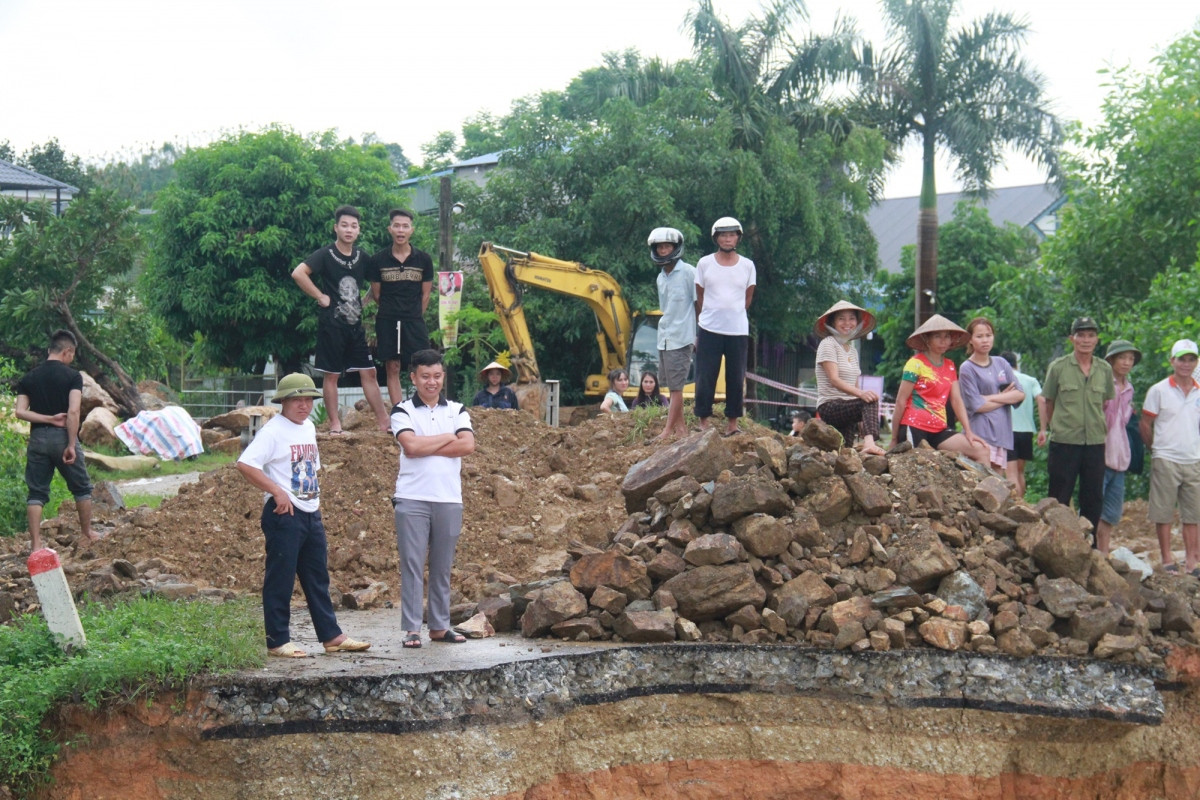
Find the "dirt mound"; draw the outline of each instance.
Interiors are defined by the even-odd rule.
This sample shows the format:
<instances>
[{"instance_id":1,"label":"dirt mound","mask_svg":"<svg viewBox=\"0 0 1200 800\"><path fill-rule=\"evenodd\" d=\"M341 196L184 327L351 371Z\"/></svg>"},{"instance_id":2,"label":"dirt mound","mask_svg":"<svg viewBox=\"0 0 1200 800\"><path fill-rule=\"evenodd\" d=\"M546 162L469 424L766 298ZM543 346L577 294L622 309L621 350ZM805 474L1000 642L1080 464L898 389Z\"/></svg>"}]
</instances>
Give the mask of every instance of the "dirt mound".
<instances>
[{"instance_id":1,"label":"dirt mound","mask_svg":"<svg viewBox=\"0 0 1200 800\"><path fill-rule=\"evenodd\" d=\"M552 428L525 412L472 410L478 450L463 461L464 527L456 559L455 588L472 601L482 585L497 574L523 582L560 571L570 539L601 545L625 518L618 485L631 464L654 452L634 431L633 417L600 416L573 427ZM96 524L112 530L100 543L80 543L75 513L69 502L45 532L46 541L58 550L64 566L77 590L101 596L144 587L146 581L194 585L199 591L254 593L261 588L263 549L259 520L263 497L229 465L205 474L157 508L112 512L97 505ZM382 581L390 586L381 599L398 600L398 567L391 502L399 450L388 434L357 430L343 436L318 435L324 469L321 474L322 512L328 535L333 596ZM29 542L22 537L0 540L0 591L8 594L13 611L24 610L37 599L30 589L24 564ZM110 568L116 560L129 563L114 571Z\"/></svg>"}]
</instances>

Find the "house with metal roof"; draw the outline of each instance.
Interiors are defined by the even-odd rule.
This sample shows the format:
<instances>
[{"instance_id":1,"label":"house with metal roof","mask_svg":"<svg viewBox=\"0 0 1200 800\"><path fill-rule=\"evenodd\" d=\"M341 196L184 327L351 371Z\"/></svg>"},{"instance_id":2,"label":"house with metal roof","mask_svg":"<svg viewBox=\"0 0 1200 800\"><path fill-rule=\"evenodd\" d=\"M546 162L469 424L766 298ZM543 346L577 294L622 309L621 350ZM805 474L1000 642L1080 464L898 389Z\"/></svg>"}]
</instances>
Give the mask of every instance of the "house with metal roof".
<instances>
[{"instance_id":1,"label":"house with metal roof","mask_svg":"<svg viewBox=\"0 0 1200 800\"><path fill-rule=\"evenodd\" d=\"M401 188L414 190L414 213L421 214L436 213L438 206L438 179L449 176L462 180L468 180L482 187L487 183L487 173L497 166L501 155L499 151L458 162L443 170L433 173L406 179L400 182Z\"/></svg>"},{"instance_id":2,"label":"house with metal roof","mask_svg":"<svg viewBox=\"0 0 1200 800\"><path fill-rule=\"evenodd\" d=\"M0 194L21 197L26 200L43 200L52 201L57 215L60 215L69 203L79 192L78 188L7 161L0 159Z\"/></svg>"},{"instance_id":3,"label":"house with metal roof","mask_svg":"<svg viewBox=\"0 0 1200 800\"><path fill-rule=\"evenodd\" d=\"M954 209L961 200L973 201L986 209L993 223L999 227L1011 223L1031 230L1042 240L1054 234L1058 226L1058 212L1067 199L1053 183L1032 185L994 189L986 199L973 198L962 192L939 194L937 201L938 220L941 225L953 218ZM903 246L916 244L919 203L918 196L882 200L868 211L867 221L878 242L878 253L881 267L891 273L899 273Z\"/></svg>"}]
</instances>

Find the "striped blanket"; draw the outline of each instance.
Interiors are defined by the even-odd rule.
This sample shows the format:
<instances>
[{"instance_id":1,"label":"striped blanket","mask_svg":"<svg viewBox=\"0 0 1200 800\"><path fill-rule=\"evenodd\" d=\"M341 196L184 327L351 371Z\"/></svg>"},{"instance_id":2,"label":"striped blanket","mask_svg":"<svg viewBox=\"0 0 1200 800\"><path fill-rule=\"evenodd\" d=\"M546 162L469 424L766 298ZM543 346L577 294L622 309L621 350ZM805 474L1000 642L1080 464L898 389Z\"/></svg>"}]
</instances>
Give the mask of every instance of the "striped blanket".
<instances>
[{"instance_id":1,"label":"striped blanket","mask_svg":"<svg viewBox=\"0 0 1200 800\"><path fill-rule=\"evenodd\" d=\"M158 411L143 411L115 428L115 433L131 452L146 454L155 454L163 460L178 460L204 453L200 427L184 408L177 406L168 406Z\"/></svg>"}]
</instances>

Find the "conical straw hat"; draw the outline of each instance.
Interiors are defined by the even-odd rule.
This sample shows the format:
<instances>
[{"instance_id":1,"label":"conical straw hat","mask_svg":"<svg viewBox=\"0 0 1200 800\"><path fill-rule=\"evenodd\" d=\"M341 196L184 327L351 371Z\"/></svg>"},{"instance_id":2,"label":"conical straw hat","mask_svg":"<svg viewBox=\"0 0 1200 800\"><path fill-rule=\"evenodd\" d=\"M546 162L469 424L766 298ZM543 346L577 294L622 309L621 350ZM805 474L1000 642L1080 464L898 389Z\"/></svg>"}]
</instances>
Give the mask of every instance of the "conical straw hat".
<instances>
[{"instance_id":1,"label":"conical straw hat","mask_svg":"<svg viewBox=\"0 0 1200 800\"><path fill-rule=\"evenodd\" d=\"M481 381L486 381L486 373L492 369L499 369L502 373L501 382L505 383L509 381L511 376L511 371L498 362L493 361L481 369L478 374Z\"/></svg>"},{"instance_id":2,"label":"conical straw hat","mask_svg":"<svg viewBox=\"0 0 1200 800\"><path fill-rule=\"evenodd\" d=\"M830 317L842 310L853 310L859 313L860 329L851 339L856 339L864 337L874 329L876 324L875 316L866 310L847 301L842 300L836 303L818 317L814 327L815 334L821 338L831 335L832 327Z\"/></svg>"},{"instance_id":3,"label":"conical straw hat","mask_svg":"<svg viewBox=\"0 0 1200 800\"><path fill-rule=\"evenodd\" d=\"M939 314L934 314L927 321L914 331L906 341L907 346L914 350L925 350L925 344L924 337L928 334L946 332L953 334L953 340L949 349L954 349L962 346L968 341L970 337L966 330Z\"/></svg>"}]
</instances>

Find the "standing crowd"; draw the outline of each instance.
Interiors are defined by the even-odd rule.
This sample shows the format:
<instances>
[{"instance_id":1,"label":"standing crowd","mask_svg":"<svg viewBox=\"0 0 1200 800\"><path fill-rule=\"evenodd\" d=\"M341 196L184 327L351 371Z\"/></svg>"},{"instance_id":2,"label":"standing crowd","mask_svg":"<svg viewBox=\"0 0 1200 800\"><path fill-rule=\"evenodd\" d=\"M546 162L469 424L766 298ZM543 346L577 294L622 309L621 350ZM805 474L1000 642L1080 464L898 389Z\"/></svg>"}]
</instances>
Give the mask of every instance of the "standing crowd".
<instances>
[{"instance_id":1,"label":"standing crowd","mask_svg":"<svg viewBox=\"0 0 1200 800\"><path fill-rule=\"evenodd\" d=\"M320 455L311 414L315 398L324 398L331 435L342 434L336 389L342 372L357 372L377 425L398 443L399 463L392 500L401 574L403 648L420 648L424 622L432 642L458 644L467 640L450 621L450 573L462 524L461 459L476 448L468 409L443 395L446 372L440 352L431 348L424 320L434 278L431 256L411 245L415 217L399 208L389 213L390 246L369 257L357 247L361 215L350 205L335 210L332 243L308 255L291 273L295 283L317 304L318 328L315 367L323 375L321 390L307 374L283 376L273 399L282 410L261 429L238 459L237 470L264 495L260 520L266 551L262 597L267 653L289 659L308 656L290 635L290 601L298 579L318 638L326 652L361 652L372 646L341 631L330 599L326 536L320 509ZM993 355L997 333L991 320L978 316L963 327L935 314L911 333L892 420L892 447L903 441L962 454L1005 474L1021 496L1034 443L1048 447L1049 494L1067 505L1078 489L1080 515L1092 523L1096 547L1106 554L1123 509L1125 478L1142 443L1152 452L1149 509L1166 571L1179 572L1170 544L1176 511L1182 524L1186 570L1200 578L1200 387L1194 375L1200 351L1193 340L1181 339L1170 350L1171 373L1147 390L1134 443L1127 432L1135 407L1130 373L1143 355L1130 341L1116 339L1098 359L1099 327L1090 316L1075 318L1070 328L1071 352L1050 363L1043 381L1019 371L1018 358L1010 352ZM750 309L757 284L755 263L737 252L744 232L737 219L722 216L710 229L716 250L693 265L683 262L684 236L672 227L655 228L647 238L651 261L658 267L658 372L643 371L635 399L626 404L629 373L612 370L601 410L616 413L647 405L668 408L661 441L687 434L683 392L694 372L695 416L707 431L723 383L725 435L734 434L743 415ZM63 475L76 501L83 534L91 538L91 489L78 440L82 378L71 366L77 344L70 331L52 334L47 360L19 381L15 415L32 426L27 454L28 520L34 550L41 548L41 513L55 469ZM856 342L871 333L877 323L872 312L841 300L816 320L816 414L864 453L880 455L880 395L865 387ZM482 369L473 405L490 409L518 409L509 369L494 361ZM362 319L364 288L378 304L375 337L392 408L386 411ZM413 395L403 398L399 374L407 367ZM798 435L808 414L795 412L791 435ZM947 353L965 346L966 358L957 366Z\"/></svg>"}]
</instances>

